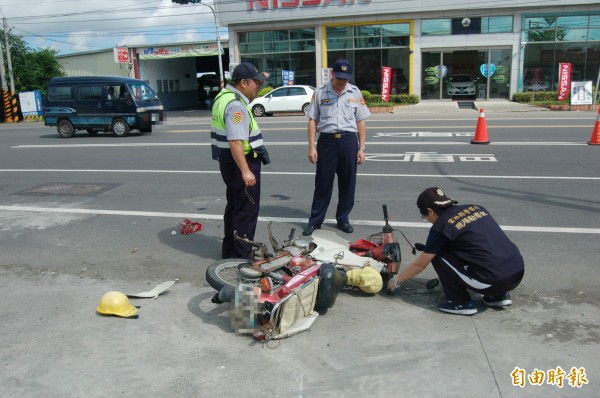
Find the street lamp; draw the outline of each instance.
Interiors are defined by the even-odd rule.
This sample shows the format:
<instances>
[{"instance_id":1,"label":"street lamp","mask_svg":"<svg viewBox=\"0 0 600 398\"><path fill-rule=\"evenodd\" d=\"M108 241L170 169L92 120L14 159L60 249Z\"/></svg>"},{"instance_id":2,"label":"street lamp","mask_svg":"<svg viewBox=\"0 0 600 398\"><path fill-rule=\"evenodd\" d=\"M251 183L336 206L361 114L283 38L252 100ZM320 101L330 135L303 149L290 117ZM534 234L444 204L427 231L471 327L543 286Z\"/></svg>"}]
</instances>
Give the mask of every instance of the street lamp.
<instances>
[{"instance_id":1,"label":"street lamp","mask_svg":"<svg viewBox=\"0 0 600 398\"><path fill-rule=\"evenodd\" d=\"M201 5L206 6L210 9L213 15L215 23L216 35L217 46L218 58L219 70L220 84L220 88L224 88L224 80L221 53L220 28L219 24L218 13L216 9L216 0L214 2L214 7L208 4L202 3L201 4L201 0L172 0L173 3L182 4L197 4Z\"/></svg>"}]
</instances>

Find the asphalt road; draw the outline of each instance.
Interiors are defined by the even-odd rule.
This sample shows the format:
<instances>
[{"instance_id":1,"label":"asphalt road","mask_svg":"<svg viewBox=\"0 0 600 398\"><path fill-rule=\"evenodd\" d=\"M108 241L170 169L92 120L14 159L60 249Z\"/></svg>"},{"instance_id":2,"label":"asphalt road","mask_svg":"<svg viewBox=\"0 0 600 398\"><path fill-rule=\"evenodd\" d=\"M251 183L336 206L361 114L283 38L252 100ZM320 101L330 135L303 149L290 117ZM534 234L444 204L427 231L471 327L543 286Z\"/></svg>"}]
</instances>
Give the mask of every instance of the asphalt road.
<instances>
[{"instance_id":1,"label":"asphalt road","mask_svg":"<svg viewBox=\"0 0 600 398\"><path fill-rule=\"evenodd\" d=\"M526 261L526 277L513 296L515 305L508 311L483 311L471 319L438 313L435 304L444 297L439 289L428 292L414 282L404 286L392 297L343 293L330 313L318 318L311 332L277 343L268 350L247 336L235 336L228 326L227 309L209 303L213 292L203 277L207 266L219 258L225 190L215 162L210 159L209 135L210 117L198 112L174 113L150 135L132 135L122 140L105 134L93 137L81 131L73 139L61 139L55 131L38 123L0 124L0 290L2 330L0 392L2 396L62 397L147 396L262 396L264 390L275 396L386 396L405 393L414 396L520 396L590 396L589 386L559 388L552 385L511 386L510 372L517 366L525 370L584 367L591 385L598 380L599 303L598 242L600 231L600 147L587 145L597 115L593 112L486 112L490 145L470 145L479 114L474 111L377 114L368 119L367 163L360 167L355 208L350 216L356 232L342 236L350 241L379 231L383 225L381 205L387 203L393 225L401 229L412 242L425 240L428 224L421 221L415 203L417 195L427 186L440 186L458 202L484 204L520 248ZM276 236L287 236L292 227L299 233L307 220L312 197L314 167L306 161L306 118L299 116L259 118L272 163L263 169L261 209L257 238L266 242L266 221L274 220ZM141 292L169 279L179 282L157 300L135 300L141 307L139 320L100 317L93 310L105 291ZM202 223L205 229L195 235L180 235L179 225L186 217ZM325 228L335 231L334 198ZM401 243L406 264L412 257L405 242ZM424 277L433 277L433 270L427 268Z\"/></svg>"}]
</instances>

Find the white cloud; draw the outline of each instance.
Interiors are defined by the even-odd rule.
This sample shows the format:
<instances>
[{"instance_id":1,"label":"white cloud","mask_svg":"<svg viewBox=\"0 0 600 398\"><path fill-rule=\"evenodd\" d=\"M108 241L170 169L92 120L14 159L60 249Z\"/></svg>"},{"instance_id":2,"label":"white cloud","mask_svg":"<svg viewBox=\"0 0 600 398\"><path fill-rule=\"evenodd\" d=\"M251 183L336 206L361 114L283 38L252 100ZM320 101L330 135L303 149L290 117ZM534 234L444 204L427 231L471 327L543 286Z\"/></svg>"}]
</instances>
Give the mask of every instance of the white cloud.
<instances>
[{"instance_id":1,"label":"white cloud","mask_svg":"<svg viewBox=\"0 0 600 398\"><path fill-rule=\"evenodd\" d=\"M20 35L34 48L43 48L48 47L59 50L63 54L77 52L90 51L122 45L145 45L215 39L214 17L209 8L202 5L194 5L184 6L173 3L169 0L146 1L142 0L122 0L118 2L79 0L13 0L10 4L2 5L2 11L6 17L13 34ZM226 36L223 30L221 36Z\"/></svg>"}]
</instances>

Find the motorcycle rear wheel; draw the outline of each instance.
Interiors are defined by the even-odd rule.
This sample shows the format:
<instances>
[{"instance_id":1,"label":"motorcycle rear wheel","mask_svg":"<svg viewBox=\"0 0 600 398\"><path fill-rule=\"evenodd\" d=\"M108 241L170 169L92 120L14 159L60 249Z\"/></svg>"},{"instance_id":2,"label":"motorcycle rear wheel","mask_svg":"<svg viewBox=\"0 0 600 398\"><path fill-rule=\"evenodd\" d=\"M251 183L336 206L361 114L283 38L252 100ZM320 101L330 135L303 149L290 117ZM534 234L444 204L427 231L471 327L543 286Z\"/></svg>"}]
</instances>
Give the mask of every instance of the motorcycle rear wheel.
<instances>
[{"instance_id":1,"label":"motorcycle rear wheel","mask_svg":"<svg viewBox=\"0 0 600 398\"><path fill-rule=\"evenodd\" d=\"M242 280L239 270L240 264L247 264L249 260L238 258L231 259L228 259L215 262L208 267L206 271L206 279L210 286L219 291L225 286L227 285L235 287L242 282L247 282L246 280ZM253 279L251 283L255 282Z\"/></svg>"},{"instance_id":2,"label":"motorcycle rear wheel","mask_svg":"<svg viewBox=\"0 0 600 398\"><path fill-rule=\"evenodd\" d=\"M219 291L226 285L236 287L241 283L259 286L259 282L263 275L260 271L248 268L243 273L239 270L252 264L248 260L239 258L234 258L215 262L208 267L206 273L206 279L210 286ZM294 276L294 274L288 267L282 268L271 272L273 289L283 284L282 275Z\"/></svg>"}]
</instances>

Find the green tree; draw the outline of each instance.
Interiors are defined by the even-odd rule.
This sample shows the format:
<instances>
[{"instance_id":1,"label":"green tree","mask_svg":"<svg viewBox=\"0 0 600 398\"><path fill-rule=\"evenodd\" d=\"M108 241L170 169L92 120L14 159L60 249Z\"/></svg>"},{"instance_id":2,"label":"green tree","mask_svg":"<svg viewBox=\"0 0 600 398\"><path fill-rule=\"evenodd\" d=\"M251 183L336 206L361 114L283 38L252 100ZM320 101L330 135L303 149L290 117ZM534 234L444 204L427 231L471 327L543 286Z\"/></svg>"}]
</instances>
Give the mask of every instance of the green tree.
<instances>
[{"instance_id":1,"label":"green tree","mask_svg":"<svg viewBox=\"0 0 600 398\"><path fill-rule=\"evenodd\" d=\"M545 41L554 42L555 40L562 41L566 35L566 30L559 26L555 29L556 24L558 19L555 17L545 17L541 19L543 22L535 20L530 20L529 22L528 41L533 42L538 42Z\"/></svg>"},{"instance_id":2,"label":"green tree","mask_svg":"<svg viewBox=\"0 0 600 398\"><path fill-rule=\"evenodd\" d=\"M11 34L9 30L8 36L15 89L16 93L25 91L40 90L44 93L47 82L51 77L64 76L64 72L62 66L56 59L57 51L48 48L44 49L31 49L21 37ZM8 66L6 52L4 54L7 85L9 84L8 71ZM0 31L0 38L3 50L5 45L4 31Z\"/></svg>"}]
</instances>

